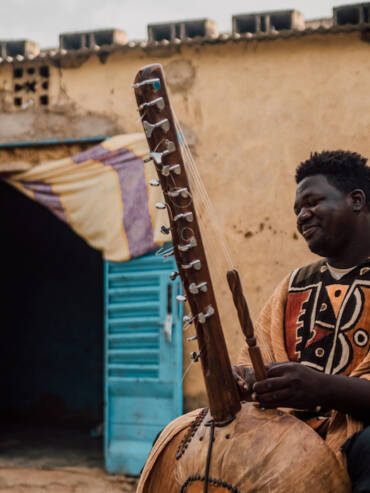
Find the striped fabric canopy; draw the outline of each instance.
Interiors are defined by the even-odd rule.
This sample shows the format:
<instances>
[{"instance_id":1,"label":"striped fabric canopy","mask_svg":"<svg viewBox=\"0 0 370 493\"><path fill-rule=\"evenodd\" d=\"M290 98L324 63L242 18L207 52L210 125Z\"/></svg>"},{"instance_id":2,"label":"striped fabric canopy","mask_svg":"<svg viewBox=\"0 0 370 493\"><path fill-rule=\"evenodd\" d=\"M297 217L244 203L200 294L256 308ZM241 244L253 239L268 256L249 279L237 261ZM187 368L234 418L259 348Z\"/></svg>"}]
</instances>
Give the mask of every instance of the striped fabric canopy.
<instances>
[{"instance_id":1,"label":"striped fabric canopy","mask_svg":"<svg viewBox=\"0 0 370 493\"><path fill-rule=\"evenodd\" d=\"M105 259L113 261L122 261L142 255L163 243L164 238L160 231L160 226L168 223L167 212L155 209L155 203L163 200L159 187L149 187L149 180L155 177L156 172L152 163L144 164L143 159L149 154L145 137L141 133L116 136L74 156L58 160L43 162L24 172L9 175L6 181L31 198L50 209L53 213L66 223L92 247L101 250Z\"/></svg>"}]
</instances>

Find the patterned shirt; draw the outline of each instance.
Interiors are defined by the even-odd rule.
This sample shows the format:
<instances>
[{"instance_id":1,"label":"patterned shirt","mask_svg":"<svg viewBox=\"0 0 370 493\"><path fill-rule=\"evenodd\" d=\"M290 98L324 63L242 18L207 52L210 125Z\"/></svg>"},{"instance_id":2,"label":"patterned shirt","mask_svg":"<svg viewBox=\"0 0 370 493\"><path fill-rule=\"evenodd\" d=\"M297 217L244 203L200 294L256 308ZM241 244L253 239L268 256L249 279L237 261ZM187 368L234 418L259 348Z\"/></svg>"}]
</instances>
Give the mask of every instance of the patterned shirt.
<instances>
[{"instance_id":1,"label":"patterned shirt","mask_svg":"<svg viewBox=\"0 0 370 493\"><path fill-rule=\"evenodd\" d=\"M338 280L333 277L324 260L293 271L290 279L287 302L285 312L285 342L288 355L290 360L299 362L322 372L333 374L349 375L354 368L363 360L369 350L370 328L370 260L357 266Z\"/></svg>"}]
</instances>

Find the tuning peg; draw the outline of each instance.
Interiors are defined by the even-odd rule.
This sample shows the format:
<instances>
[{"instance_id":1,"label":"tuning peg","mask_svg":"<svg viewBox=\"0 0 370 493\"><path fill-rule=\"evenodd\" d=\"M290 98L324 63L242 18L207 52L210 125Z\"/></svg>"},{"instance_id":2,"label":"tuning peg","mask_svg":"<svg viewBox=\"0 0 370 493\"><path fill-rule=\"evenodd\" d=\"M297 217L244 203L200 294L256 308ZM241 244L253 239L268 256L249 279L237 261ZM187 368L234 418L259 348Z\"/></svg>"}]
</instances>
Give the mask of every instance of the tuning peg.
<instances>
[{"instance_id":1,"label":"tuning peg","mask_svg":"<svg viewBox=\"0 0 370 493\"><path fill-rule=\"evenodd\" d=\"M192 294L196 294L200 292L207 292L207 284L206 282L202 282L197 285L194 282L189 285L189 290Z\"/></svg>"},{"instance_id":2,"label":"tuning peg","mask_svg":"<svg viewBox=\"0 0 370 493\"><path fill-rule=\"evenodd\" d=\"M159 90L161 86L161 83L159 78L150 78L137 83L133 84L133 88L140 88L141 86L148 85L152 85L153 91L155 91L155 92Z\"/></svg>"},{"instance_id":3,"label":"tuning peg","mask_svg":"<svg viewBox=\"0 0 370 493\"><path fill-rule=\"evenodd\" d=\"M171 198L176 198L180 196L183 198L186 198L190 196L188 189L185 187L177 189L168 191L168 196L173 197Z\"/></svg>"},{"instance_id":4,"label":"tuning peg","mask_svg":"<svg viewBox=\"0 0 370 493\"><path fill-rule=\"evenodd\" d=\"M158 110L161 111L164 109L165 105L163 97L160 97L148 102L146 102L144 103L139 106L138 111L140 111L146 108L153 106L157 106Z\"/></svg>"},{"instance_id":5,"label":"tuning peg","mask_svg":"<svg viewBox=\"0 0 370 493\"><path fill-rule=\"evenodd\" d=\"M175 164L171 166L170 165L169 171L175 173L173 174L180 175L181 173L181 168L180 164Z\"/></svg>"},{"instance_id":6,"label":"tuning peg","mask_svg":"<svg viewBox=\"0 0 370 493\"><path fill-rule=\"evenodd\" d=\"M188 243L183 244L179 244L177 247L179 251L184 252L185 252L192 248L196 246L197 244L195 237L191 237Z\"/></svg>"},{"instance_id":7,"label":"tuning peg","mask_svg":"<svg viewBox=\"0 0 370 493\"><path fill-rule=\"evenodd\" d=\"M147 161L153 160L157 165L161 165L163 157L175 151L176 149L175 143L169 140L167 138L165 142L166 148L164 151L160 152L156 152L152 151L148 154L151 156L143 161L145 162L149 162Z\"/></svg>"},{"instance_id":8,"label":"tuning peg","mask_svg":"<svg viewBox=\"0 0 370 493\"><path fill-rule=\"evenodd\" d=\"M165 226L166 225L162 225L160 229L160 232L161 230L162 234L166 234L166 235L170 234L170 228Z\"/></svg>"},{"instance_id":9,"label":"tuning peg","mask_svg":"<svg viewBox=\"0 0 370 493\"><path fill-rule=\"evenodd\" d=\"M164 133L168 132L170 128L170 124L168 119L164 119L160 121L155 123L151 123L146 120L143 121L143 125L146 136L149 138L151 137L154 130L158 127L162 129Z\"/></svg>"},{"instance_id":10,"label":"tuning peg","mask_svg":"<svg viewBox=\"0 0 370 493\"><path fill-rule=\"evenodd\" d=\"M193 352L190 353L190 356L193 361L196 362L199 360L200 354L201 353L197 353L193 351Z\"/></svg>"},{"instance_id":11,"label":"tuning peg","mask_svg":"<svg viewBox=\"0 0 370 493\"><path fill-rule=\"evenodd\" d=\"M169 257L173 255L174 255L174 248L172 248L168 249L165 253L164 252L162 256L165 258Z\"/></svg>"},{"instance_id":12,"label":"tuning peg","mask_svg":"<svg viewBox=\"0 0 370 493\"><path fill-rule=\"evenodd\" d=\"M183 318L183 331L185 332L191 325L194 321L196 317L192 317L185 315Z\"/></svg>"},{"instance_id":13,"label":"tuning peg","mask_svg":"<svg viewBox=\"0 0 370 493\"><path fill-rule=\"evenodd\" d=\"M169 176L171 172L175 174L176 175L180 175L181 173L181 168L180 164L175 164L171 166L169 165L163 165L161 172L163 176Z\"/></svg>"},{"instance_id":14,"label":"tuning peg","mask_svg":"<svg viewBox=\"0 0 370 493\"><path fill-rule=\"evenodd\" d=\"M150 180L149 184L152 186L156 187L160 185L160 182L157 180L154 179Z\"/></svg>"},{"instance_id":15,"label":"tuning peg","mask_svg":"<svg viewBox=\"0 0 370 493\"><path fill-rule=\"evenodd\" d=\"M155 253L156 256L161 256L165 258L170 256L174 255L174 247L170 247L166 249L163 246L160 248Z\"/></svg>"},{"instance_id":16,"label":"tuning peg","mask_svg":"<svg viewBox=\"0 0 370 493\"><path fill-rule=\"evenodd\" d=\"M199 259L193 261L188 264L184 264L180 266L184 269L184 270L194 268L196 270L200 270L201 268L201 263Z\"/></svg>"},{"instance_id":17,"label":"tuning peg","mask_svg":"<svg viewBox=\"0 0 370 493\"><path fill-rule=\"evenodd\" d=\"M197 340L198 338L197 336L194 336L186 338L186 341L190 342L193 341Z\"/></svg>"},{"instance_id":18,"label":"tuning peg","mask_svg":"<svg viewBox=\"0 0 370 493\"><path fill-rule=\"evenodd\" d=\"M185 303L187 301L187 297L183 295L178 295L177 297L176 295L176 299L178 302L182 302Z\"/></svg>"},{"instance_id":19,"label":"tuning peg","mask_svg":"<svg viewBox=\"0 0 370 493\"><path fill-rule=\"evenodd\" d=\"M185 212L187 213L182 213L178 214L174 217L174 221L176 221L182 218L186 220L188 222L192 222L193 220L193 213L191 212Z\"/></svg>"},{"instance_id":20,"label":"tuning peg","mask_svg":"<svg viewBox=\"0 0 370 493\"><path fill-rule=\"evenodd\" d=\"M157 202L155 205L156 208L159 209L164 209L166 208L166 204L165 204L161 202Z\"/></svg>"},{"instance_id":21,"label":"tuning peg","mask_svg":"<svg viewBox=\"0 0 370 493\"><path fill-rule=\"evenodd\" d=\"M209 305L206 312L204 313L199 313L197 316L199 323L204 324L206 321L206 319L213 315L215 312L214 308L210 305Z\"/></svg>"},{"instance_id":22,"label":"tuning peg","mask_svg":"<svg viewBox=\"0 0 370 493\"><path fill-rule=\"evenodd\" d=\"M171 281L175 280L177 276L181 275L178 273L180 272L174 271L172 271L169 277Z\"/></svg>"}]
</instances>

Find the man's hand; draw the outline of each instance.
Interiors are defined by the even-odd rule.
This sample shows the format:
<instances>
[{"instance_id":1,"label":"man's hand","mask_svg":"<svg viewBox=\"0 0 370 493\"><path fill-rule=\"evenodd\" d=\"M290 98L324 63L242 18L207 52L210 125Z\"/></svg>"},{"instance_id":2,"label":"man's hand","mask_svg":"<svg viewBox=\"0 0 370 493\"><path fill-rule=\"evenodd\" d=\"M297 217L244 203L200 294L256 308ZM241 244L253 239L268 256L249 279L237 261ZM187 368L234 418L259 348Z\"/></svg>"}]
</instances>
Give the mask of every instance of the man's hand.
<instances>
[{"instance_id":1,"label":"man's hand","mask_svg":"<svg viewBox=\"0 0 370 493\"><path fill-rule=\"evenodd\" d=\"M233 375L238 387L240 397L240 401L241 400L251 401L252 387L256 380L255 379L254 371L252 369L242 366L232 366L232 371Z\"/></svg>"},{"instance_id":2,"label":"man's hand","mask_svg":"<svg viewBox=\"0 0 370 493\"><path fill-rule=\"evenodd\" d=\"M267 371L267 379L257 382L253 386L253 390L252 399L259 403L261 407L265 408L288 407L297 409L314 410L316 406L322 404L321 399L321 394L323 390L323 374L302 364L293 362L284 362L282 363L276 363L269 367Z\"/></svg>"}]
</instances>

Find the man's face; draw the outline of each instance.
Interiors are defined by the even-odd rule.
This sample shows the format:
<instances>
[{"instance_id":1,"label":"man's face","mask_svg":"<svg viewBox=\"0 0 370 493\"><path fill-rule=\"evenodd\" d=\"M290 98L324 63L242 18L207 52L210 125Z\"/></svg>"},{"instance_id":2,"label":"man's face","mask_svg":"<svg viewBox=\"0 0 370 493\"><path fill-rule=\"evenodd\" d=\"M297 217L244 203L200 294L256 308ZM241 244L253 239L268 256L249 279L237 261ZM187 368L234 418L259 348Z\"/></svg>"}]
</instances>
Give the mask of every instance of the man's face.
<instances>
[{"instance_id":1,"label":"man's face","mask_svg":"<svg viewBox=\"0 0 370 493\"><path fill-rule=\"evenodd\" d=\"M347 247L353 237L353 232L355 224L355 218L350 197L339 190L328 182L324 175L315 175L304 178L297 186L294 210L297 216L297 229L307 242L309 248L312 252L324 257L332 258L338 256L345 247Z\"/></svg>"}]
</instances>

